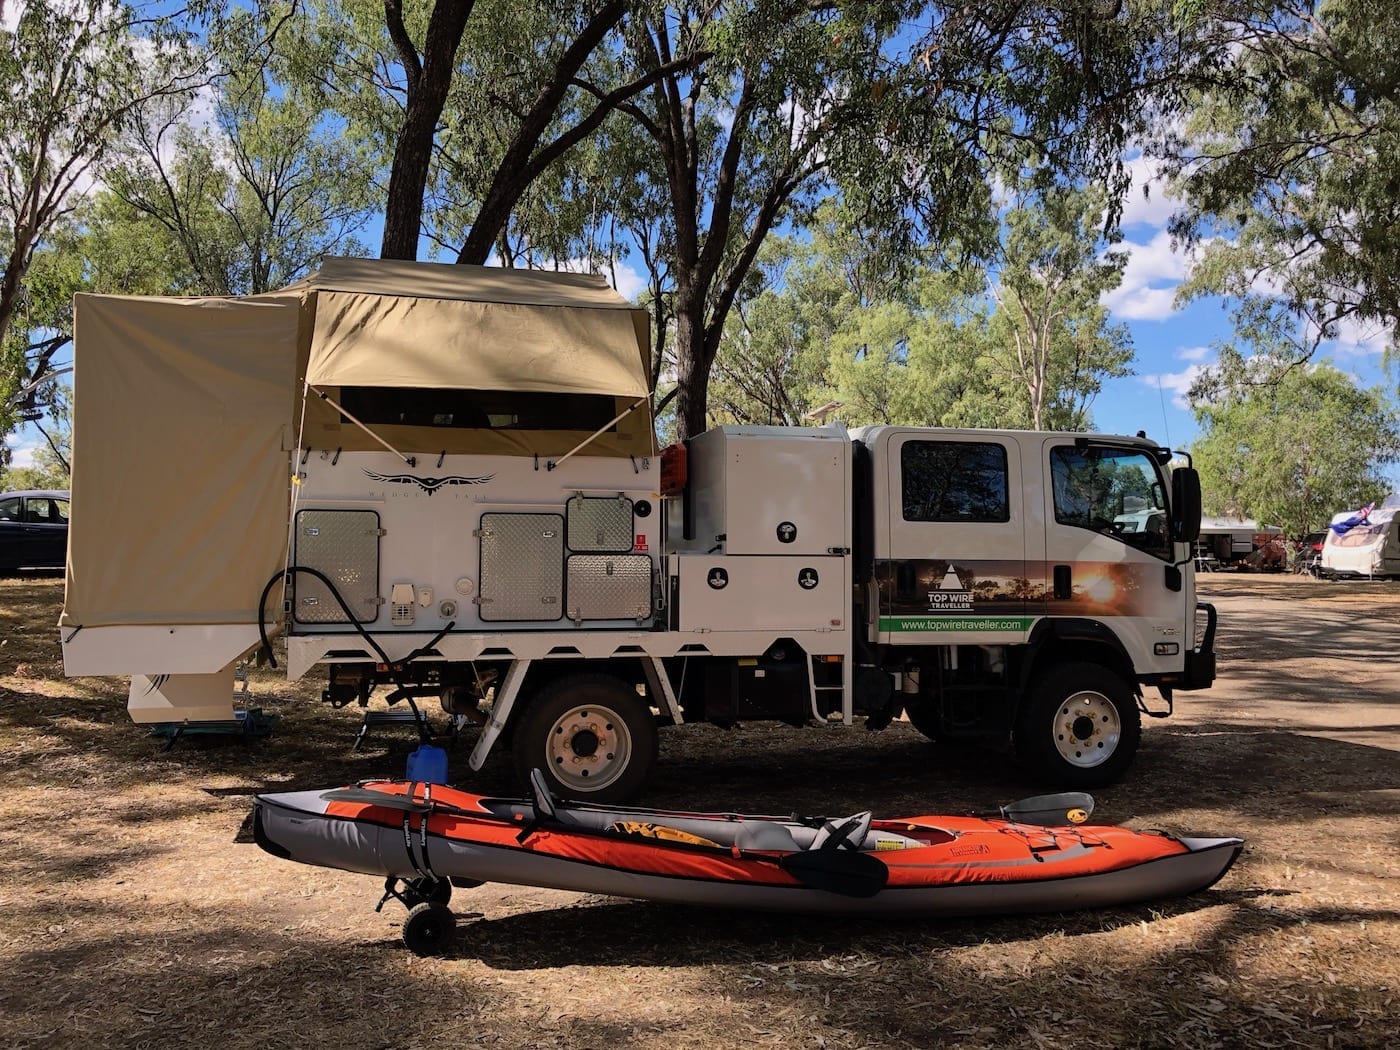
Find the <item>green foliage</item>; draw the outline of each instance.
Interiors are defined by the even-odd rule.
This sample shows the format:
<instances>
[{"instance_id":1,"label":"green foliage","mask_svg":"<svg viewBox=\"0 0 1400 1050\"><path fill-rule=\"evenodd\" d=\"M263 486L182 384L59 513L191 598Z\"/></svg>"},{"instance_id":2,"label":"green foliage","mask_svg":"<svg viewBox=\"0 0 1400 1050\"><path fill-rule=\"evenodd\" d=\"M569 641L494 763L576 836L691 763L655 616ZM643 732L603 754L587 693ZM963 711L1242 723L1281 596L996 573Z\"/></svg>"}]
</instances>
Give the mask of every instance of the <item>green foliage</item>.
<instances>
[{"instance_id":1,"label":"green foliage","mask_svg":"<svg viewBox=\"0 0 1400 1050\"><path fill-rule=\"evenodd\" d=\"M240 61L220 79L218 94L188 104L161 98L143 106L106 179L113 195L131 210L127 217L109 207L108 216L122 222L154 220L164 231L158 241L172 256L172 293L221 295L256 294L282 287L304 274L326 254L363 254L364 248L353 235L368 223L375 203L372 166L360 148L342 137L342 125L329 113L323 93L306 83L284 83L273 75L285 65L262 60L262 36L276 11L263 11L262 18L240 17L223 24L219 45L225 61ZM122 240L122 231L114 226L101 231L105 240Z\"/></svg>"},{"instance_id":2,"label":"green foliage","mask_svg":"<svg viewBox=\"0 0 1400 1050\"><path fill-rule=\"evenodd\" d=\"M359 254L365 249L352 236L372 215L371 174L360 152L342 140L318 90L275 81L264 38L275 26L276 10L264 9L265 19L240 11L218 23L204 50L178 49L192 69L219 59L228 67L215 90L157 90L123 99L120 117L80 163L102 174L101 190L70 193L31 242L3 351L0 396L26 377L44 374L72 332L71 297L81 291L114 294L242 294L263 292L291 282L328 253ZM129 59L147 45L132 36L116 53ZM51 395L42 387L29 398L26 409L44 409ZM127 88L134 92L144 82L135 77Z\"/></svg>"},{"instance_id":3,"label":"green foliage","mask_svg":"<svg viewBox=\"0 0 1400 1050\"><path fill-rule=\"evenodd\" d=\"M1133 351L1125 326L1109 324L1107 311L1098 300L1121 283L1126 254L1100 248L1101 242L1116 243L1118 236L1101 237L1107 205L1103 191L1054 185L1041 189L1029 178L1021 183L1017 204L1007 215L1003 264L994 293L998 307L991 326L991 348L985 360L990 369L1025 396L1023 417L1032 429L1082 429L1088 426L1087 405L1100 390L1102 379L1129 374Z\"/></svg>"},{"instance_id":4,"label":"green foliage","mask_svg":"<svg viewBox=\"0 0 1400 1050\"><path fill-rule=\"evenodd\" d=\"M0 492L9 492L29 490L64 489L70 487L67 473L32 466L26 467L0 467Z\"/></svg>"},{"instance_id":5,"label":"green foliage","mask_svg":"<svg viewBox=\"0 0 1400 1050\"><path fill-rule=\"evenodd\" d=\"M72 387L54 382L47 386L38 400L41 407L48 412L48 419L35 425L45 442L35 448L30 466L14 467L0 460L0 490L45 489L64 489L69 487L71 474L72 436Z\"/></svg>"},{"instance_id":6,"label":"green foliage","mask_svg":"<svg viewBox=\"0 0 1400 1050\"><path fill-rule=\"evenodd\" d=\"M714 396L727 418L748 422L796 422L806 412L832 399L842 404L838 416L850 423L1064 429L1086 429L1089 424L1088 408L1105 377L1127 374L1133 351L1121 326L1110 325L1098 298L1121 280L1122 258L1098 252L1097 222L1102 218L1102 197L1091 191L1052 189L1026 193L1006 219L1006 244L995 284L986 269L945 259L917 269L904 280L888 259L888 238L854 235L848 214L829 207L817 213L822 222L809 245L783 240L769 255L769 285L741 308L717 360Z\"/></svg>"},{"instance_id":7,"label":"green foliage","mask_svg":"<svg viewBox=\"0 0 1400 1050\"><path fill-rule=\"evenodd\" d=\"M1192 450L1196 466L1201 471L1204 504L1209 513L1239 515L1282 526L1287 535L1300 535L1323 527L1334 512L1380 499L1390 489L1382 468L1400 459L1400 423L1381 390L1361 388L1329 363L1295 366L1267 384L1250 384L1249 375L1274 374L1274 363L1242 361L1235 352L1226 349L1228 372L1234 379L1217 400L1196 404L1196 415L1202 431Z\"/></svg>"},{"instance_id":8,"label":"green foliage","mask_svg":"<svg viewBox=\"0 0 1400 1050\"><path fill-rule=\"evenodd\" d=\"M830 202L817 210L809 239L770 238L760 251L755 281L761 290L746 289L727 322L710 389L712 418L720 422L799 424L807 414L837 395L828 371L845 359L843 354L832 354L835 341L848 346L874 311L884 311L888 324L899 312L890 306L905 296L883 237L854 229L849 214ZM850 418L850 411L844 408L837 416Z\"/></svg>"},{"instance_id":9,"label":"green foliage","mask_svg":"<svg viewBox=\"0 0 1400 1050\"><path fill-rule=\"evenodd\" d=\"M1219 21L1216 39L1227 46L1231 64L1199 99L1182 139L1164 135L1164 147L1175 155L1189 207L1173 221L1176 236L1201 243L1202 257L1182 295L1222 294L1240 300L1239 327L1264 328L1289 342L1288 360L1307 359L1346 317L1393 327L1400 317L1400 89L1400 8L1388 0L1295 1L1244 5L1238 18Z\"/></svg>"},{"instance_id":10,"label":"green foliage","mask_svg":"<svg viewBox=\"0 0 1400 1050\"><path fill-rule=\"evenodd\" d=\"M28 331L14 333L11 323L22 300L21 290L36 252L64 217L130 121L141 100L185 95L197 88L206 74L188 47L188 28L199 15L190 9L167 15L165 5L132 5L99 0L25 0L12 31L0 31L0 347L0 435L14 424L8 405L14 391L35 375L43 374L57 347L48 339L31 345Z\"/></svg>"},{"instance_id":11,"label":"green foliage","mask_svg":"<svg viewBox=\"0 0 1400 1050\"><path fill-rule=\"evenodd\" d=\"M585 25L609 0L567 3L562 0L479 0L473 4L454 58L445 106L429 137L422 233L440 252L454 257L472 230L492 189L507 184L522 195L489 243L506 265L546 267L577 259L600 264L612 255L607 225L627 203L639 154L634 149L604 154L583 144L564 152L562 162L536 169L537 155L594 110L598 96L631 76L615 42L592 53L577 77L566 77L559 101L546 118L540 139L520 154L512 152L533 110L548 90L561 62ZM340 122L339 134L376 172L382 192L399 150L405 149L405 122L415 84L386 28L386 5L372 0L314 0L278 37L273 65L283 82L306 92L319 91ZM431 18L457 0L411 0L401 6L406 38L421 60L428 46Z\"/></svg>"}]
</instances>

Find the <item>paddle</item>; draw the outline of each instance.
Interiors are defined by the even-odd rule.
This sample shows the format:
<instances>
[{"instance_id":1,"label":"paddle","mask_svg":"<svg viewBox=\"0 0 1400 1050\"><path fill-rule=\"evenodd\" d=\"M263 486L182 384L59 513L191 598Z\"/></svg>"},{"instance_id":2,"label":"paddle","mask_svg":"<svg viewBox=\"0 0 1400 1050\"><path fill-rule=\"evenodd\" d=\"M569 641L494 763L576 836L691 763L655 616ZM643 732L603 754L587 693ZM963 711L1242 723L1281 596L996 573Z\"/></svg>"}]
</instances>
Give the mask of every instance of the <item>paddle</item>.
<instances>
[{"instance_id":1,"label":"paddle","mask_svg":"<svg viewBox=\"0 0 1400 1050\"><path fill-rule=\"evenodd\" d=\"M440 803L427 803L409 798L404 795L390 793L364 787L343 787L322 792L319 797L324 800L369 804L388 809L417 813L427 813L440 807Z\"/></svg>"},{"instance_id":2,"label":"paddle","mask_svg":"<svg viewBox=\"0 0 1400 1050\"><path fill-rule=\"evenodd\" d=\"M1068 824L1083 824L1093 812L1095 802L1090 794L1083 792L1064 792L1026 798L1001 807L1000 812L1005 819L1021 823L1045 826L1062 826Z\"/></svg>"},{"instance_id":3,"label":"paddle","mask_svg":"<svg viewBox=\"0 0 1400 1050\"><path fill-rule=\"evenodd\" d=\"M778 866L809 888L819 889L845 896L860 898L872 897L885 887L889 874L887 866L872 854L845 850L809 850L785 854L777 858Z\"/></svg>"}]
</instances>

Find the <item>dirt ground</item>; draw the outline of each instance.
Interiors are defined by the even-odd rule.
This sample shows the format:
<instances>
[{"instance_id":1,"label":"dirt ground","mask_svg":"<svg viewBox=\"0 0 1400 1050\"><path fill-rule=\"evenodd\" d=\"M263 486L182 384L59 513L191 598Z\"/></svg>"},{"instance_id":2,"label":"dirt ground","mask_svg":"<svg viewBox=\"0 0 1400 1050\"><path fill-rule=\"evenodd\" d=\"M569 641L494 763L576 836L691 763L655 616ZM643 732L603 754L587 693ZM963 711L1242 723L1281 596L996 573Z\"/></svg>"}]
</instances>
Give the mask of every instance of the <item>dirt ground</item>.
<instances>
[{"instance_id":1,"label":"dirt ground","mask_svg":"<svg viewBox=\"0 0 1400 1050\"><path fill-rule=\"evenodd\" d=\"M1199 589L1220 608L1220 680L1212 691L1179 697L1174 718L1149 721L1138 761L1124 783L1097 793L1102 821L1248 839L1247 853L1218 887L1187 899L1075 915L957 922L833 920L706 912L545 890L492 886L457 893L460 932L447 957L421 960L401 947L397 903L376 914L377 880L287 864L247 843L246 820L251 794L400 774L413 742L403 729L378 728L352 753L359 712L323 709L315 681L289 686L277 671L255 673L257 703L281 716L273 736L248 742L182 740L168 752L125 718L123 681L62 678L56 629L61 579L0 578L0 1046L428 1047L706 1048L721 1047L1393 1047L1400 1002L1400 583L1327 583L1299 577L1204 575ZM869 807L882 814L982 811L1035 790L1001 755L935 746L900 722L886 730L683 727L662 732L662 761L646 801L690 808L843 813ZM516 793L503 755L471 775L463 742L453 755L454 780L473 790Z\"/></svg>"}]
</instances>

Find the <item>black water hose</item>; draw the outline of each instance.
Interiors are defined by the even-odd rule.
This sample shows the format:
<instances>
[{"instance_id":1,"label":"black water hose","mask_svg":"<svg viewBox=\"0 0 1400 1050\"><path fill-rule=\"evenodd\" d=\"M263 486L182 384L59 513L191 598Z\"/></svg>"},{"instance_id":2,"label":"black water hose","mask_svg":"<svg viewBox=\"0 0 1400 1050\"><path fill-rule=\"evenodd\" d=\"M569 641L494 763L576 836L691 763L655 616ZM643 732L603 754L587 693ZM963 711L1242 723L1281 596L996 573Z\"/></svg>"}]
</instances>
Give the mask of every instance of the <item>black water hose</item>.
<instances>
[{"instance_id":1,"label":"black water hose","mask_svg":"<svg viewBox=\"0 0 1400 1050\"><path fill-rule=\"evenodd\" d=\"M437 644L456 624L452 620L426 644L415 649L398 662L393 661L353 613L331 579L318 570L304 566L290 566L273 575L263 588L258 605L258 621L261 655L265 656L270 667L277 668L276 662L267 633L264 612L267 599L273 587L280 581L288 583L294 574L303 573L320 581L329 591L348 621L366 643L371 647L392 676L396 689L387 700L391 703L400 698L405 699L414 714L421 742L430 742L431 738L422 715L412 697L411 688L400 677L402 667L433 649Z\"/></svg>"}]
</instances>

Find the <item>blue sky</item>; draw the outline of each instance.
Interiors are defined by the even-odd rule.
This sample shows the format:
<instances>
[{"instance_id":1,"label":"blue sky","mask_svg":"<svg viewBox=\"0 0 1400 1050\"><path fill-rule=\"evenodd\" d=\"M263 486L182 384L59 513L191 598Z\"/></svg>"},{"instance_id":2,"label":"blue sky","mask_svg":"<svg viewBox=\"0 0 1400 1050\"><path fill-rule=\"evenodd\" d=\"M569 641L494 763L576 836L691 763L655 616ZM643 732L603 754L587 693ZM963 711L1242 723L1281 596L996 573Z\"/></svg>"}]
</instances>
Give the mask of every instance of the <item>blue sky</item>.
<instances>
[{"instance_id":1,"label":"blue sky","mask_svg":"<svg viewBox=\"0 0 1400 1050\"><path fill-rule=\"evenodd\" d=\"M1184 450L1198 434L1194 418L1185 403L1185 393L1197 372L1215 360L1214 345L1230 340L1233 330L1225 301L1204 298L1177 309L1173 298L1189 267L1189 256L1172 248L1165 224L1179 203L1168 196L1150 163L1140 159L1131 162L1135 183L1125 202L1123 248L1130 253L1123 284L1104 299L1115 319L1128 325L1136 349L1135 375L1109 381L1091 407L1097 431L1131 434L1144 429L1152 439ZM1340 338L1322 346L1321 355L1365 386L1381 385L1393 390L1395 381L1387 378L1381 363L1387 335L1383 329L1343 326Z\"/></svg>"}]
</instances>

